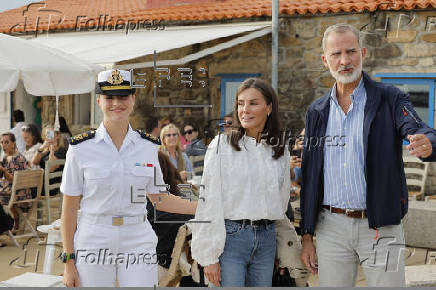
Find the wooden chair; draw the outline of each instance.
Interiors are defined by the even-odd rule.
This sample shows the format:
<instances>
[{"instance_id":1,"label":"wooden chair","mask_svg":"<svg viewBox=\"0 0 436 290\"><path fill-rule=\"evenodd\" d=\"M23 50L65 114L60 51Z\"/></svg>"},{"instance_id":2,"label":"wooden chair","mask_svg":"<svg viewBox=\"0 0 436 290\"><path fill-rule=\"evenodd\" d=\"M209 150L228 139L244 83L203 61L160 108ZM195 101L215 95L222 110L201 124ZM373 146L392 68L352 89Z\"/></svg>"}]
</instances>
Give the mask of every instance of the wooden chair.
<instances>
[{"instance_id":1,"label":"wooden chair","mask_svg":"<svg viewBox=\"0 0 436 290\"><path fill-rule=\"evenodd\" d=\"M63 166L65 163L65 159L57 159L59 160L46 161L45 165L44 174L44 188L45 200L44 198L46 210L45 220L46 224L51 224L55 220L59 219L61 214L62 199L62 195L59 190L61 184L60 182L52 184L50 184L50 180L57 177L62 177L62 171L50 172L50 169L57 166ZM59 206L58 210L59 214L56 218L52 212L51 203L59 200ZM55 189L59 191L59 193L53 196L50 196L50 191Z\"/></svg>"},{"instance_id":2,"label":"wooden chair","mask_svg":"<svg viewBox=\"0 0 436 290\"><path fill-rule=\"evenodd\" d=\"M436 202L436 195L428 195L430 196L425 196L425 201L427 202L429 201Z\"/></svg>"},{"instance_id":3,"label":"wooden chair","mask_svg":"<svg viewBox=\"0 0 436 290\"><path fill-rule=\"evenodd\" d=\"M406 178L407 186L419 187L419 190L413 189L409 191L409 200L420 200L424 199L424 193L426 181L428 173L428 169L429 163L423 162L415 156L403 156L404 167ZM414 164L413 167L408 167L412 164Z\"/></svg>"},{"instance_id":4,"label":"wooden chair","mask_svg":"<svg viewBox=\"0 0 436 290\"><path fill-rule=\"evenodd\" d=\"M8 235L17 247L21 247L20 246L17 239L25 237L36 237L40 241L38 234L34 227L28 218L31 218L37 207L37 205L41 195L43 178L43 169L30 169L28 170L20 170L14 172L14 176L13 183L11 191L11 197L8 206L9 211L11 211L11 208L15 208L19 215L22 221L20 227L24 232L23 234L14 236L11 231L8 231ZM34 188L36 187L37 193L35 198L17 201L17 197L16 194L18 190ZM32 205L26 214L19 208L19 205L25 203L29 203ZM27 234L25 230L26 226L28 227L29 231Z\"/></svg>"},{"instance_id":5,"label":"wooden chair","mask_svg":"<svg viewBox=\"0 0 436 290\"><path fill-rule=\"evenodd\" d=\"M205 155L201 155L199 156L189 156L189 158L193 168L193 171L194 175L199 176L200 176L203 174L204 160Z\"/></svg>"}]
</instances>

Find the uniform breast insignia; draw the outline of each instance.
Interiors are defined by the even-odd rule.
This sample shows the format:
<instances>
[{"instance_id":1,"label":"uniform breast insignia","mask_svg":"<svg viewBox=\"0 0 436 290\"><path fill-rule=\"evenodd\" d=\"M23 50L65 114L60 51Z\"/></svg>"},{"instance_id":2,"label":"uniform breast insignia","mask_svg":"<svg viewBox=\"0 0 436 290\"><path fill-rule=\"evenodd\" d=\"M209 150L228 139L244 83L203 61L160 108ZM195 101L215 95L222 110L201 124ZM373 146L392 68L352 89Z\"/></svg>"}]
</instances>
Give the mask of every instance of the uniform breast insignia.
<instances>
[{"instance_id":1,"label":"uniform breast insignia","mask_svg":"<svg viewBox=\"0 0 436 290\"><path fill-rule=\"evenodd\" d=\"M138 132L142 138L147 140L155 144L160 145L161 145L161 142L159 138L157 138L154 136L150 134L144 132L140 130L136 130L136 132Z\"/></svg>"},{"instance_id":2,"label":"uniform breast insignia","mask_svg":"<svg viewBox=\"0 0 436 290\"><path fill-rule=\"evenodd\" d=\"M68 139L70 145L75 145L87 140L91 139L95 137L95 131L93 130L91 130L75 136Z\"/></svg>"}]
</instances>

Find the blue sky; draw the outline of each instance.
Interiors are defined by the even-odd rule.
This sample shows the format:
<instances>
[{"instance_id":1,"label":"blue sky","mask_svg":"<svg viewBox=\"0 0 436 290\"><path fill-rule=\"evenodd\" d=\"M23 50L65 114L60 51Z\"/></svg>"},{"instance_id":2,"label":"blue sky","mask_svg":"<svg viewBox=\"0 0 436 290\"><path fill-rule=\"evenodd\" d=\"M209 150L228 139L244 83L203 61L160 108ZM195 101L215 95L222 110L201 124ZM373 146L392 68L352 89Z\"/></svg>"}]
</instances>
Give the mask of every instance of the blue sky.
<instances>
[{"instance_id":1,"label":"blue sky","mask_svg":"<svg viewBox=\"0 0 436 290\"><path fill-rule=\"evenodd\" d=\"M43 0L38 1L36 0L1 0L0 3L0 11L8 10L11 9L16 8L21 6L26 5L33 2L39 2Z\"/></svg>"}]
</instances>

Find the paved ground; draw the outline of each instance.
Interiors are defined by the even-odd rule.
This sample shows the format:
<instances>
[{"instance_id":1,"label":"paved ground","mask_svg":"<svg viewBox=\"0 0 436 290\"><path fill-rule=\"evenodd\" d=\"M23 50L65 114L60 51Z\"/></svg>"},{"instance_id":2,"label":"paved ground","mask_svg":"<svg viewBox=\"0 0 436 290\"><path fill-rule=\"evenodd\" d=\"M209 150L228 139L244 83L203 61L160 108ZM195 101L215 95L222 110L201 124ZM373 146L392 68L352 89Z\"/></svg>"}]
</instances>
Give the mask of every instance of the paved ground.
<instances>
[{"instance_id":1,"label":"paved ground","mask_svg":"<svg viewBox=\"0 0 436 290\"><path fill-rule=\"evenodd\" d=\"M0 281L3 281L25 272L32 272L36 271L42 273L43 263L44 262L45 246L38 244L37 240L31 240L28 245L24 247L27 253L26 262L27 264L34 263L38 255L37 252L39 249L39 257L37 267L28 265L23 265L24 261L24 251L14 246L14 245L7 235L2 235L0 238L1 243L6 244L6 247L0 248ZM63 264L58 259L54 263L54 274L60 275L63 271ZM21 246L26 243L26 239L21 239L20 242ZM11 265L10 262L17 258L19 258L16 262ZM61 248L59 248L58 253L61 253Z\"/></svg>"},{"instance_id":2,"label":"paved ground","mask_svg":"<svg viewBox=\"0 0 436 290\"><path fill-rule=\"evenodd\" d=\"M36 267L33 265L23 265L24 257L24 251L14 246L11 240L5 235L1 235L0 241L8 246L0 248L0 281L3 281L25 272L34 272L36 270L41 273L43 266L45 250L45 246L39 245L36 240L31 240L25 248L27 253L27 263L34 263L37 255L37 251L39 250L39 259ZM426 250L422 249L408 248L407 255L409 256L406 260L406 265L421 265L425 263ZM63 271L63 265L58 259L54 263L54 270L53 274L60 275ZM359 286L366 286L363 273L359 268L359 272L357 284ZM309 286L318 286L318 279L316 275L309 278ZM10 265L11 261L17 258L19 258L16 262ZM21 246L27 241L25 240L21 240ZM60 247L56 254L61 253Z\"/></svg>"}]
</instances>

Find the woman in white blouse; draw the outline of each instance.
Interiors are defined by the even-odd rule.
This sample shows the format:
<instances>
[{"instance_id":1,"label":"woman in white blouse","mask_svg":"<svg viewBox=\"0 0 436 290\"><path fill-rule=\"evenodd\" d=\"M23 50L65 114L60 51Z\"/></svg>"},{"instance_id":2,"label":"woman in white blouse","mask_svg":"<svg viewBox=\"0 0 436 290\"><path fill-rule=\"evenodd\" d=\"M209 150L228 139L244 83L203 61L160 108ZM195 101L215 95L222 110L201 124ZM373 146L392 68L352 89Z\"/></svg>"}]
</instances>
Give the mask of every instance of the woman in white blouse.
<instances>
[{"instance_id":1,"label":"woman in white blouse","mask_svg":"<svg viewBox=\"0 0 436 290\"><path fill-rule=\"evenodd\" d=\"M278 106L276 94L269 84L260 79L250 78L242 83L237 92L234 111L238 114L233 129L230 134L216 136L209 146L205 158L204 175L201 183L205 186L201 190L193 229L192 256L203 266L206 277L216 286L232 287L255 286L271 287L276 249L276 242L274 220L283 219L288 205L290 188L290 157L288 147L279 143L281 130L278 117Z\"/></svg>"},{"instance_id":2,"label":"woman in white blouse","mask_svg":"<svg viewBox=\"0 0 436 290\"><path fill-rule=\"evenodd\" d=\"M37 151L42 145L42 140L39 128L36 125L32 124L26 124L28 125L24 125L21 129L21 135L25 143L25 150L23 154L30 166L30 167L35 168L39 168L39 165L34 165L32 161L33 158Z\"/></svg>"}]
</instances>

